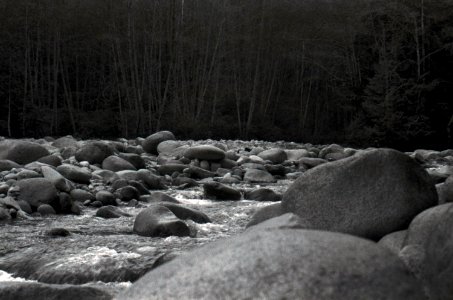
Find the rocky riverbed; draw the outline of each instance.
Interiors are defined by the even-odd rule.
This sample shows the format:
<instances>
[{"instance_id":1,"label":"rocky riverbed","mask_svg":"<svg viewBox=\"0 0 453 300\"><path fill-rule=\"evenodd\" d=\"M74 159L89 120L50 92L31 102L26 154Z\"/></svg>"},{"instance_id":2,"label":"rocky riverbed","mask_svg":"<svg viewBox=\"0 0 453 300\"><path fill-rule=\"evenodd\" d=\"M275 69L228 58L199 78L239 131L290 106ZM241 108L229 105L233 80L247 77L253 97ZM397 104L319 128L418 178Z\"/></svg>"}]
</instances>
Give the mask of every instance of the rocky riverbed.
<instances>
[{"instance_id":1,"label":"rocky riverbed","mask_svg":"<svg viewBox=\"0 0 453 300\"><path fill-rule=\"evenodd\" d=\"M450 291L446 283L453 254L451 230L447 225L453 218L449 202L453 201L453 150L435 151L422 150L406 153L385 149L358 150L337 145L319 145L255 141L180 141L170 132L163 130L146 138L80 141L71 137L0 141L0 299L13 299L83 299L220 298L277 298L332 299L357 297L379 299L423 298L444 299ZM290 267L287 260L299 262L303 267ZM439 259L450 262L439 270ZM316 259L320 252L326 259ZM299 279L301 273L311 275Z\"/></svg>"}]
</instances>

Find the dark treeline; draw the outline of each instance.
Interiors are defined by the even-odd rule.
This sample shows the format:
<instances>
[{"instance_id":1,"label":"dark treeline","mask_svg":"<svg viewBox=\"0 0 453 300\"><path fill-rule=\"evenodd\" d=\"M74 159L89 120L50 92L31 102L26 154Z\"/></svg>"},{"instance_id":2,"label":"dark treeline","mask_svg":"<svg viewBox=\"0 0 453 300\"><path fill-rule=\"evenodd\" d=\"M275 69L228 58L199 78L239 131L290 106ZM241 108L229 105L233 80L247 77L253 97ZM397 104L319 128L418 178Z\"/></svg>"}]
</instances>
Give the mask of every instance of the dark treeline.
<instances>
[{"instance_id":1,"label":"dark treeline","mask_svg":"<svg viewBox=\"0 0 453 300\"><path fill-rule=\"evenodd\" d=\"M256 138L272 140L281 139L319 143L326 142L411 148L419 147L445 148L451 140L448 129L453 120L453 2L449 0L269 0L249 1L227 0L0 0L0 134L15 137L71 134L82 137L122 137L145 136L160 129L171 129L179 138Z\"/></svg>"}]
</instances>

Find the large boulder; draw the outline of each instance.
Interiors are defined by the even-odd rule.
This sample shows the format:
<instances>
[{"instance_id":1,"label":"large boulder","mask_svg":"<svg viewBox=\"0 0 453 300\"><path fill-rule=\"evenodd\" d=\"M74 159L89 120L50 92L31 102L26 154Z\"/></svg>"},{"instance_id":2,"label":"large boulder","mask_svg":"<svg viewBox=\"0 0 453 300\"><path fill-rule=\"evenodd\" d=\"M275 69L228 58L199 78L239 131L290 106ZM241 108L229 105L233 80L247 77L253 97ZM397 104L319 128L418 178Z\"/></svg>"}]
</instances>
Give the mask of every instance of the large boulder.
<instances>
[{"instance_id":1,"label":"large boulder","mask_svg":"<svg viewBox=\"0 0 453 300\"><path fill-rule=\"evenodd\" d=\"M158 146L161 142L169 140L175 140L175 137L173 133L169 131L161 131L153 134L149 136L142 142L142 146L144 150L148 153L157 155L158 154L157 149Z\"/></svg>"},{"instance_id":2,"label":"large boulder","mask_svg":"<svg viewBox=\"0 0 453 300\"><path fill-rule=\"evenodd\" d=\"M317 229L343 232L373 239L378 239L387 234L405 228L418 213L437 204L437 194L434 186L425 170L408 156L400 152L389 149L379 149L362 152L349 158L335 162L322 165L303 173L288 189L283 196L282 207L284 212L293 212L310 222Z\"/></svg>"},{"instance_id":3,"label":"large boulder","mask_svg":"<svg viewBox=\"0 0 453 300\"><path fill-rule=\"evenodd\" d=\"M51 284L47 284L35 282L20 282L16 281L10 282L4 281L6 282L0 282L0 299L5 300L29 299L38 300L57 300L61 299L70 300L77 300L81 299L88 300L109 300L114 297L104 289L94 287L86 286L63 284L64 285Z\"/></svg>"},{"instance_id":4,"label":"large boulder","mask_svg":"<svg viewBox=\"0 0 453 300\"><path fill-rule=\"evenodd\" d=\"M36 143L26 141L18 140L5 140L0 142L0 160L9 160L15 162L19 164L27 164L36 161L42 157L46 156L50 154L48 150L42 146Z\"/></svg>"},{"instance_id":5,"label":"large boulder","mask_svg":"<svg viewBox=\"0 0 453 300\"><path fill-rule=\"evenodd\" d=\"M126 170L136 170L136 168L128 161L118 156L113 155L108 157L102 162L102 168L106 170L109 170L114 172Z\"/></svg>"},{"instance_id":6,"label":"large boulder","mask_svg":"<svg viewBox=\"0 0 453 300\"><path fill-rule=\"evenodd\" d=\"M450 281L453 276L453 203L447 203L429 209L419 214L411 223L408 232L404 247L400 254L410 268L422 281L429 296L429 299L437 300L446 299L452 299L453 291L453 286Z\"/></svg>"},{"instance_id":7,"label":"large boulder","mask_svg":"<svg viewBox=\"0 0 453 300\"><path fill-rule=\"evenodd\" d=\"M137 216L134 222L133 231L142 236L158 237L179 236L190 236L190 230L186 223L176 217L172 211L166 207L161 205L153 205L141 211Z\"/></svg>"},{"instance_id":8,"label":"large boulder","mask_svg":"<svg viewBox=\"0 0 453 300\"><path fill-rule=\"evenodd\" d=\"M233 238L208 244L187 254L179 256L142 277L129 289L116 298L121 299L255 299L303 299L307 300L328 299L426 299L418 282L408 271L396 255L370 241L349 235L331 232L309 230L268 228L260 230L253 230Z\"/></svg>"},{"instance_id":9,"label":"large boulder","mask_svg":"<svg viewBox=\"0 0 453 300\"><path fill-rule=\"evenodd\" d=\"M215 182L208 182L203 185L205 197L209 199L218 200L240 200L242 196L241 193L237 190L221 183Z\"/></svg>"},{"instance_id":10,"label":"large boulder","mask_svg":"<svg viewBox=\"0 0 453 300\"><path fill-rule=\"evenodd\" d=\"M208 160L221 160L225 158L225 152L219 148L216 147L211 145L199 145L197 146L193 146L189 148L184 152L184 156L190 159Z\"/></svg>"},{"instance_id":11,"label":"large boulder","mask_svg":"<svg viewBox=\"0 0 453 300\"><path fill-rule=\"evenodd\" d=\"M109 145L103 142L88 142L75 152L75 157L77 161L87 161L91 164L102 164L104 159L114 154L114 148Z\"/></svg>"},{"instance_id":12,"label":"large boulder","mask_svg":"<svg viewBox=\"0 0 453 300\"><path fill-rule=\"evenodd\" d=\"M287 159L287 155L285 151L281 149L275 148L273 149L271 149L263 151L258 154L258 156L264 160L270 161L275 164L279 164L283 162Z\"/></svg>"},{"instance_id":13,"label":"large boulder","mask_svg":"<svg viewBox=\"0 0 453 300\"><path fill-rule=\"evenodd\" d=\"M19 193L18 200L23 200L30 204L30 206L36 209L42 204L50 204L56 200L57 196L57 190L54 185L51 181L45 178L33 178L17 181L14 186L19 189Z\"/></svg>"}]
</instances>

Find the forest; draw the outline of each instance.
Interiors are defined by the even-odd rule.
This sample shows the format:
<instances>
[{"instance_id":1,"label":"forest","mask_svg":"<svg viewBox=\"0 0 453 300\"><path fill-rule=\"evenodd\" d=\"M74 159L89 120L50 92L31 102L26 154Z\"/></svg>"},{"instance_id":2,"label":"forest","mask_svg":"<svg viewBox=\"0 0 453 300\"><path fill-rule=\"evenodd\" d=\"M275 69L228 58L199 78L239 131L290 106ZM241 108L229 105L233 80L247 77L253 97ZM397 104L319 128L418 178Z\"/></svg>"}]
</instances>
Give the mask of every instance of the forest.
<instances>
[{"instance_id":1,"label":"forest","mask_svg":"<svg viewBox=\"0 0 453 300\"><path fill-rule=\"evenodd\" d=\"M400 149L428 148L440 149L453 146L453 0L259 0L255 1L215 0L0 0L0 135L15 137L34 137L71 135L82 138L99 137L127 137L146 136L158 130L172 130L178 138L202 139L209 138L283 140L316 143L341 143L346 145L392 147Z\"/></svg>"}]
</instances>

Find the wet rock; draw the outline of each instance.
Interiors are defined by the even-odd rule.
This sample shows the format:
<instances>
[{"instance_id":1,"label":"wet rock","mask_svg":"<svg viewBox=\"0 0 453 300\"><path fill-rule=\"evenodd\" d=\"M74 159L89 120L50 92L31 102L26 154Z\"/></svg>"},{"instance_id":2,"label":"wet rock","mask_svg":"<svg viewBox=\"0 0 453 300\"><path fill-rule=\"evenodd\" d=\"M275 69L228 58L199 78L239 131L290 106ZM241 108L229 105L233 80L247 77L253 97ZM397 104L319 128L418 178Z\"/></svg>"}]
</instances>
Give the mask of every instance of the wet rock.
<instances>
[{"instance_id":1,"label":"wet rock","mask_svg":"<svg viewBox=\"0 0 453 300\"><path fill-rule=\"evenodd\" d=\"M92 207L99 208L103 206L104 205L101 201L97 200L96 200L94 201L93 201L89 203ZM116 202L115 200L115 204L116 206Z\"/></svg>"},{"instance_id":2,"label":"wet rock","mask_svg":"<svg viewBox=\"0 0 453 300\"><path fill-rule=\"evenodd\" d=\"M153 134L149 136L142 142L142 146L144 150L148 153L157 155L158 154L157 149L158 146L161 142L171 140L175 140L175 136L169 131L161 131Z\"/></svg>"},{"instance_id":3,"label":"wet rock","mask_svg":"<svg viewBox=\"0 0 453 300\"><path fill-rule=\"evenodd\" d=\"M9 209L0 206L0 221L7 221L12 219L12 217L10 213Z\"/></svg>"},{"instance_id":4,"label":"wet rock","mask_svg":"<svg viewBox=\"0 0 453 300\"><path fill-rule=\"evenodd\" d=\"M215 182L208 182L203 185L204 190L204 194L206 198L216 200L230 200L228 201L240 200L242 196L240 192L237 190L221 183Z\"/></svg>"},{"instance_id":5,"label":"wet rock","mask_svg":"<svg viewBox=\"0 0 453 300\"><path fill-rule=\"evenodd\" d=\"M211 221L209 217L204 213L198 210L190 208L184 205L167 202L162 202L158 204L169 209L174 215L180 219L185 220L189 219L197 223L210 223Z\"/></svg>"},{"instance_id":6,"label":"wet rock","mask_svg":"<svg viewBox=\"0 0 453 300\"><path fill-rule=\"evenodd\" d=\"M55 201L57 195L57 191L55 187L52 182L47 179L43 178L31 178L17 181L14 186L19 188L19 195L17 199L25 201L29 203L31 207L36 208L43 204L50 204Z\"/></svg>"},{"instance_id":7,"label":"wet rock","mask_svg":"<svg viewBox=\"0 0 453 300\"><path fill-rule=\"evenodd\" d=\"M283 162L287 159L287 155L285 151L283 149L279 149L275 148L273 149L271 149L263 151L258 154L259 157L266 161L270 161L275 164L279 164Z\"/></svg>"},{"instance_id":8,"label":"wet rock","mask_svg":"<svg viewBox=\"0 0 453 300\"><path fill-rule=\"evenodd\" d=\"M149 190L140 182L136 181L129 181L128 184L133 187L138 191L140 195L145 195L150 194ZM138 199L137 197L136 199Z\"/></svg>"},{"instance_id":9,"label":"wet rock","mask_svg":"<svg viewBox=\"0 0 453 300\"><path fill-rule=\"evenodd\" d=\"M53 207L48 204L42 204L37 208L37 212L41 214L42 216L51 215L55 215L56 213L55 209Z\"/></svg>"},{"instance_id":10,"label":"wet rock","mask_svg":"<svg viewBox=\"0 0 453 300\"><path fill-rule=\"evenodd\" d=\"M67 179L68 179L77 183L85 184L89 184L92 177L92 174L88 171L82 168L75 166L67 164L62 164L64 165L58 166L56 170Z\"/></svg>"},{"instance_id":11,"label":"wet rock","mask_svg":"<svg viewBox=\"0 0 453 300\"><path fill-rule=\"evenodd\" d=\"M176 203L180 203L178 200L173 197L162 192L153 192L148 196L147 197L147 202L153 203L156 202L165 202Z\"/></svg>"},{"instance_id":12,"label":"wet rock","mask_svg":"<svg viewBox=\"0 0 453 300\"><path fill-rule=\"evenodd\" d=\"M150 272L133 284L131 288L119 295L117 299L150 299L157 298L168 299L197 298L216 299L220 298L237 299L249 299L254 298L275 299L279 298L294 299L424 299L423 291L416 279L411 276L397 256L370 241L352 236L338 233L296 229L277 229L275 230L253 230L233 238L212 243L180 256ZM199 257L203 257L202 264Z\"/></svg>"},{"instance_id":13,"label":"wet rock","mask_svg":"<svg viewBox=\"0 0 453 300\"><path fill-rule=\"evenodd\" d=\"M97 192L95 197L97 201L101 202L103 206L104 205L116 205L116 197L111 193L107 191L100 191L98 192Z\"/></svg>"},{"instance_id":14,"label":"wet rock","mask_svg":"<svg viewBox=\"0 0 453 300\"><path fill-rule=\"evenodd\" d=\"M183 176L179 176L172 179L172 184L173 186L177 186L179 188L187 188L199 186L199 184L193 179Z\"/></svg>"},{"instance_id":15,"label":"wet rock","mask_svg":"<svg viewBox=\"0 0 453 300\"><path fill-rule=\"evenodd\" d=\"M96 212L96 216L99 217L108 219L109 218L119 218L124 216L127 217L131 216L131 215L114 206L109 205L99 208Z\"/></svg>"},{"instance_id":16,"label":"wet rock","mask_svg":"<svg viewBox=\"0 0 453 300\"><path fill-rule=\"evenodd\" d=\"M234 176L230 174L232 173L227 173L221 178L219 182L223 184L237 184L241 182L241 180L238 176Z\"/></svg>"},{"instance_id":17,"label":"wet rock","mask_svg":"<svg viewBox=\"0 0 453 300\"><path fill-rule=\"evenodd\" d=\"M58 190L66 192L70 192L73 187L72 187L71 183L58 172L52 168L46 166L42 166L41 169L42 175L47 179L53 183L54 185Z\"/></svg>"},{"instance_id":18,"label":"wet rock","mask_svg":"<svg viewBox=\"0 0 453 300\"><path fill-rule=\"evenodd\" d=\"M51 166L56 167L57 167L62 164L62 160L59 156L55 155L50 155L43 157L38 160L38 162L44 163Z\"/></svg>"},{"instance_id":19,"label":"wet rock","mask_svg":"<svg viewBox=\"0 0 453 300\"><path fill-rule=\"evenodd\" d=\"M271 175L284 177L287 173L290 173L290 168L284 166L280 164L273 165L271 164L266 164L265 166L265 170L271 174Z\"/></svg>"},{"instance_id":20,"label":"wet rock","mask_svg":"<svg viewBox=\"0 0 453 300\"><path fill-rule=\"evenodd\" d=\"M76 160L80 162L83 161L87 161L91 164L100 164L108 157L114 154L113 148L107 144L102 142L88 142L75 152L75 156Z\"/></svg>"},{"instance_id":21,"label":"wet rock","mask_svg":"<svg viewBox=\"0 0 453 300\"><path fill-rule=\"evenodd\" d=\"M22 166L11 160L6 160L2 159L1 161L0 159L0 172L7 171L9 171L14 168L19 168Z\"/></svg>"},{"instance_id":22,"label":"wet rock","mask_svg":"<svg viewBox=\"0 0 453 300\"><path fill-rule=\"evenodd\" d=\"M117 175L121 178L127 180L131 180L143 182L148 189L164 189L168 188L166 186L163 178L159 176L152 173L148 170L140 169L142 170L134 171L121 171L117 172Z\"/></svg>"},{"instance_id":23,"label":"wet rock","mask_svg":"<svg viewBox=\"0 0 453 300\"><path fill-rule=\"evenodd\" d=\"M63 228L53 228L47 231L46 230L46 235L54 237L66 237L70 235L71 234L67 229Z\"/></svg>"},{"instance_id":24,"label":"wet rock","mask_svg":"<svg viewBox=\"0 0 453 300\"><path fill-rule=\"evenodd\" d=\"M140 155L132 153L121 153L120 152L119 157L127 161L135 167L135 169L144 169L146 168L146 164L144 160Z\"/></svg>"},{"instance_id":25,"label":"wet rock","mask_svg":"<svg viewBox=\"0 0 453 300\"><path fill-rule=\"evenodd\" d=\"M18 140L5 140L0 142L0 160L9 160L15 162L19 164L27 164L35 161L41 158L50 154L48 150L42 146L36 143L26 141Z\"/></svg>"},{"instance_id":26,"label":"wet rock","mask_svg":"<svg viewBox=\"0 0 453 300\"><path fill-rule=\"evenodd\" d=\"M379 239L389 233L405 228L414 216L437 203L437 193L429 177L423 168L406 155L397 151L388 149L377 149L379 150L364 151L350 158L319 166L304 173L292 184L283 196L282 205L284 212L294 212L311 223L318 229L344 232L372 239Z\"/></svg>"},{"instance_id":27,"label":"wet rock","mask_svg":"<svg viewBox=\"0 0 453 300\"><path fill-rule=\"evenodd\" d=\"M276 181L274 177L268 172L263 170L253 169L247 169L244 175L244 181L252 183L271 183Z\"/></svg>"},{"instance_id":28,"label":"wet rock","mask_svg":"<svg viewBox=\"0 0 453 300\"><path fill-rule=\"evenodd\" d=\"M136 170L136 169L131 163L120 157L112 155L108 157L103 161L102 166L103 169L112 171L114 172L126 170Z\"/></svg>"},{"instance_id":29,"label":"wet rock","mask_svg":"<svg viewBox=\"0 0 453 300\"><path fill-rule=\"evenodd\" d=\"M259 224L269 219L271 219L279 216L285 213L282 210L281 203L279 202L261 208L256 211L249 222L246 226L246 228Z\"/></svg>"},{"instance_id":30,"label":"wet rock","mask_svg":"<svg viewBox=\"0 0 453 300\"><path fill-rule=\"evenodd\" d=\"M127 201L126 202L133 200L131 199L138 199L140 198L140 194L137 189L133 187L128 185L128 186L123 187L116 190L115 193L116 197L123 201Z\"/></svg>"},{"instance_id":31,"label":"wet rock","mask_svg":"<svg viewBox=\"0 0 453 300\"><path fill-rule=\"evenodd\" d=\"M16 202L19 204L19 205L21 209L22 210L28 214L32 214L33 211L30 205L27 201L24 200L20 200Z\"/></svg>"},{"instance_id":32,"label":"wet rock","mask_svg":"<svg viewBox=\"0 0 453 300\"><path fill-rule=\"evenodd\" d=\"M32 282L0 282L0 299L5 300L29 299L38 300L55 300L59 299L72 300L77 300L81 299L88 300L109 300L114 297L106 291L94 287L74 285L55 285Z\"/></svg>"},{"instance_id":33,"label":"wet rock","mask_svg":"<svg viewBox=\"0 0 453 300\"><path fill-rule=\"evenodd\" d=\"M281 201L282 196L279 194L270 189L264 188L258 188L260 189L253 190L245 193L245 194L244 198L248 200L261 201L271 201L275 202L277 201Z\"/></svg>"},{"instance_id":34,"label":"wet rock","mask_svg":"<svg viewBox=\"0 0 453 300\"><path fill-rule=\"evenodd\" d=\"M71 209L73 204L72 200L69 194L64 192L62 192L58 194L59 200L59 205L53 205L55 206L57 211L63 213L71 213Z\"/></svg>"},{"instance_id":35,"label":"wet rock","mask_svg":"<svg viewBox=\"0 0 453 300\"><path fill-rule=\"evenodd\" d=\"M162 265L171 261L180 255L182 254L180 252L170 251L159 256L154 263L152 267L152 269L154 269Z\"/></svg>"},{"instance_id":36,"label":"wet rock","mask_svg":"<svg viewBox=\"0 0 453 300\"><path fill-rule=\"evenodd\" d=\"M190 236L190 229L185 223L178 218L166 207L159 205L153 205L141 211L137 216L134 223L133 231L138 234L144 236L157 237L180 236Z\"/></svg>"},{"instance_id":37,"label":"wet rock","mask_svg":"<svg viewBox=\"0 0 453 300\"><path fill-rule=\"evenodd\" d=\"M407 234L407 230L403 230L394 232L391 233L386 235L379 240L378 244L379 244L387 248L393 252L393 253L398 254L404 246L404 242L406 238Z\"/></svg>"},{"instance_id":38,"label":"wet rock","mask_svg":"<svg viewBox=\"0 0 453 300\"><path fill-rule=\"evenodd\" d=\"M200 145L198 146L193 146L189 148L185 151L184 156L190 159L209 160L207 161L216 160L221 160L225 158L225 152L222 150L214 146L208 145Z\"/></svg>"}]
</instances>

